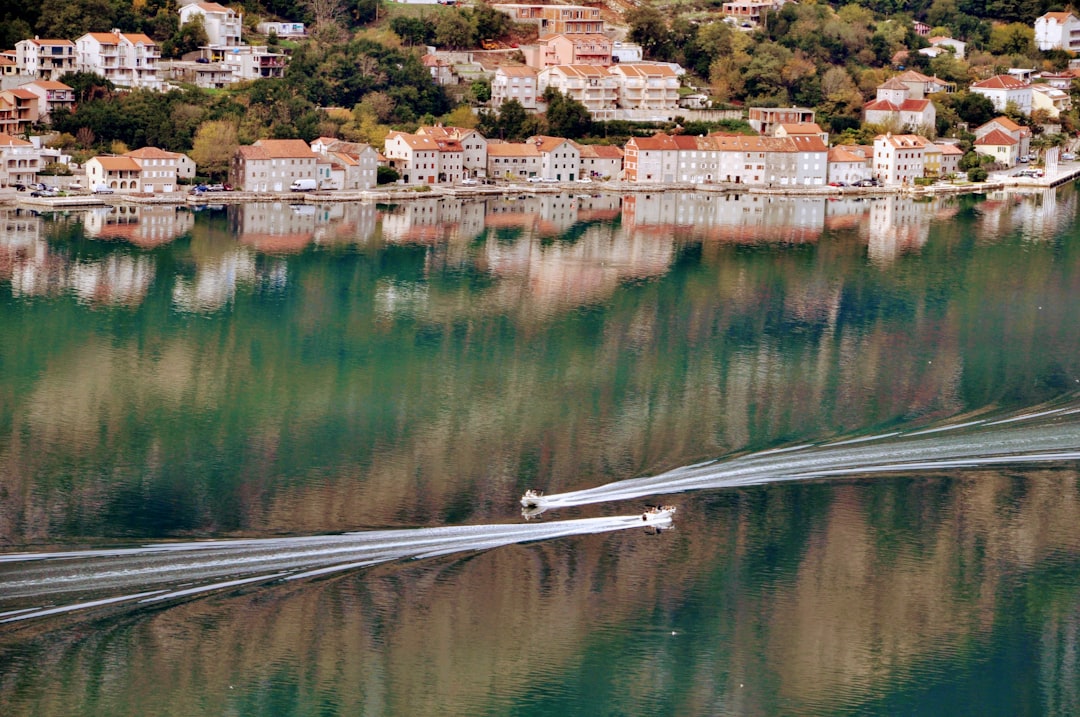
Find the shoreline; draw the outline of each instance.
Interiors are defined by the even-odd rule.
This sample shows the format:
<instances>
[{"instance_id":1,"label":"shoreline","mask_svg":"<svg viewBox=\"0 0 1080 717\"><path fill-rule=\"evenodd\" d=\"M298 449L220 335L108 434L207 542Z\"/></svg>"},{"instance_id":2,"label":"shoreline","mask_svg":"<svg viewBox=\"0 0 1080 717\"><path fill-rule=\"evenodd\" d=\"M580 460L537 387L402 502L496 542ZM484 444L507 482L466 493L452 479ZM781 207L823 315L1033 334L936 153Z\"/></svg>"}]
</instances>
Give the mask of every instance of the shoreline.
<instances>
[{"instance_id":1,"label":"shoreline","mask_svg":"<svg viewBox=\"0 0 1080 717\"><path fill-rule=\"evenodd\" d=\"M11 189L0 190L0 204L13 204L49 211L126 205L191 206L277 202L300 204L399 202L424 199L468 198L575 193L603 193L624 196L645 193L747 194L809 198L878 197L897 196L913 198L983 193L1006 190L1030 191L1054 188L1080 176L1079 168L1050 179L1002 178L980 183L938 184L922 187L816 187L681 183L638 184L617 181L583 183L569 182L540 185L521 183L472 187L431 187L427 192L404 188L353 191L339 190L319 192L212 192L195 196L188 192L150 195L124 194L97 195L83 194L60 197L30 197Z\"/></svg>"}]
</instances>

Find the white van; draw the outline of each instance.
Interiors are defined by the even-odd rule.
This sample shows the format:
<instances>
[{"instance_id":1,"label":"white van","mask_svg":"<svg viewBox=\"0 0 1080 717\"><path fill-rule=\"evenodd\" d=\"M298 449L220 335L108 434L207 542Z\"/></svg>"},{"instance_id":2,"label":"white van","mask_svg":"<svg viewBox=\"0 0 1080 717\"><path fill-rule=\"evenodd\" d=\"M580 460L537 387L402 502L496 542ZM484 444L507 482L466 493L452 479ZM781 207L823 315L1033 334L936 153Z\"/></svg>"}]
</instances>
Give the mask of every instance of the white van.
<instances>
[{"instance_id":1,"label":"white van","mask_svg":"<svg viewBox=\"0 0 1080 717\"><path fill-rule=\"evenodd\" d=\"M294 192L302 192L315 191L317 188L317 183L315 179L299 179L292 182L289 189Z\"/></svg>"}]
</instances>

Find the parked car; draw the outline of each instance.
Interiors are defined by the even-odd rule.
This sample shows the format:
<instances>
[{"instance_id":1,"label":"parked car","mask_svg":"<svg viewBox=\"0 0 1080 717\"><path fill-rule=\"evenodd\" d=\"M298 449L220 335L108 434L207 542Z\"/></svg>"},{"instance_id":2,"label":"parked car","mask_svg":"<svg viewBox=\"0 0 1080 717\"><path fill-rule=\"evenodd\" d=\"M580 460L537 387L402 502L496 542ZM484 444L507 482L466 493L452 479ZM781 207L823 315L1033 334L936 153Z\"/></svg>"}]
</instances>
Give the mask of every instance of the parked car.
<instances>
[{"instance_id":1,"label":"parked car","mask_svg":"<svg viewBox=\"0 0 1080 717\"><path fill-rule=\"evenodd\" d=\"M1073 161L1076 159L1076 155L1070 152L1066 152L1061 155L1061 160L1066 161Z\"/></svg>"},{"instance_id":2,"label":"parked car","mask_svg":"<svg viewBox=\"0 0 1080 717\"><path fill-rule=\"evenodd\" d=\"M475 186L480 184L480 180L473 178L466 178L461 181L461 185L468 186Z\"/></svg>"},{"instance_id":3,"label":"parked car","mask_svg":"<svg viewBox=\"0 0 1080 717\"><path fill-rule=\"evenodd\" d=\"M317 190L317 183L315 179L299 179L292 182L289 189L294 192L309 192Z\"/></svg>"},{"instance_id":4,"label":"parked car","mask_svg":"<svg viewBox=\"0 0 1080 717\"><path fill-rule=\"evenodd\" d=\"M846 187L849 185L845 182L841 181L834 181L829 183L829 186L836 187Z\"/></svg>"},{"instance_id":5,"label":"parked car","mask_svg":"<svg viewBox=\"0 0 1080 717\"><path fill-rule=\"evenodd\" d=\"M54 197L59 196L60 192L54 188L47 187L42 189L37 189L31 192L30 197Z\"/></svg>"},{"instance_id":6,"label":"parked car","mask_svg":"<svg viewBox=\"0 0 1080 717\"><path fill-rule=\"evenodd\" d=\"M1026 163L1030 162L1030 157L1026 155L1022 155L1024 156L1020 156L1018 161L1021 163Z\"/></svg>"},{"instance_id":7,"label":"parked car","mask_svg":"<svg viewBox=\"0 0 1080 717\"><path fill-rule=\"evenodd\" d=\"M538 183L544 180L542 178L538 176L530 176L532 177L528 177L527 181L530 183Z\"/></svg>"},{"instance_id":8,"label":"parked car","mask_svg":"<svg viewBox=\"0 0 1080 717\"><path fill-rule=\"evenodd\" d=\"M104 184L98 184L93 188L93 193L98 194L114 194L116 190Z\"/></svg>"},{"instance_id":9,"label":"parked car","mask_svg":"<svg viewBox=\"0 0 1080 717\"><path fill-rule=\"evenodd\" d=\"M554 178L546 177L541 179L541 181L547 183L555 183L560 181Z\"/></svg>"},{"instance_id":10,"label":"parked car","mask_svg":"<svg viewBox=\"0 0 1080 717\"><path fill-rule=\"evenodd\" d=\"M860 180L856 184L860 187L876 187L880 184L878 180L874 178L868 178Z\"/></svg>"},{"instance_id":11,"label":"parked car","mask_svg":"<svg viewBox=\"0 0 1080 717\"><path fill-rule=\"evenodd\" d=\"M211 184L206 187L206 191L213 192L221 192L226 191L225 185L221 184Z\"/></svg>"}]
</instances>

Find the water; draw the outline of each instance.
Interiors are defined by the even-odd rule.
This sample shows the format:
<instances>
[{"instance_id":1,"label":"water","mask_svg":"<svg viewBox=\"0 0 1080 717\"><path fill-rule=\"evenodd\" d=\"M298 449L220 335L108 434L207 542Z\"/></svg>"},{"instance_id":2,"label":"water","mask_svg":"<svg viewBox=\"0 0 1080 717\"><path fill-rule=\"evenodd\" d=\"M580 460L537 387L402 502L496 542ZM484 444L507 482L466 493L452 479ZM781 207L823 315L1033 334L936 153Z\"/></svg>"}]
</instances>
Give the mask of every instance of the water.
<instances>
[{"instance_id":1,"label":"water","mask_svg":"<svg viewBox=\"0 0 1080 717\"><path fill-rule=\"evenodd\" d=\"M516 197L464 203L128 210L43 217L7 210L0 240L0 621L0 714L635 714L1080 714L1077 452L1080 448L1077 203L1073 188L1029 197L971 197L926 203L649 195ZM676 503L675 529L646 535L640 511L655 502ZM550 509L526 523L518 501L527 488L543 490Z\"/></svg>"}]
</instances>

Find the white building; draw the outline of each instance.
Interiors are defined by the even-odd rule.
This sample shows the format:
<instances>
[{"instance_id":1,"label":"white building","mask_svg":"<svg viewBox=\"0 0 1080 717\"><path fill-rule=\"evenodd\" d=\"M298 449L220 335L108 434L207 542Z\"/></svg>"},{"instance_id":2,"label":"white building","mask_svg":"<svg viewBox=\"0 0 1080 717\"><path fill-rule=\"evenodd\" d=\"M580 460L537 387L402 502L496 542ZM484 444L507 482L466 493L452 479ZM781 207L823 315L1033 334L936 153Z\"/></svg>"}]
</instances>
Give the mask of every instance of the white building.
<instances>
[{"instance_id":1,"label":"white building","mask_svg":"<svg viewBox=\"0 0 1080 717\"><path fill-rule=\"evenodd\" d=\"M541 169L539 148L533 143L490 142L487 148L487 177L521 180L539 176Z\"/></svg>"},{"instance_id":2,"label":"white building","mask_svg":"<svg viewBox=\"0 0 1080 717\"><path fill-rule=\"evenodd\" d=\"M873 169L874 176L885 186L912 186L915 178L923 178L926 140L916 135L900 135L884 134L875 138L874 146Z\"/></svg>"},{"instance_id":3,"label":"white building","mask_svg":"<svg viewBox=\"0 0 1080 717\"><path fill-rule=\"evenodd\" d=\"M144 147L127 153L123 156L133 159L140 166L140 191L148 193L172 192L177 190L177 181L180 176L182 159L189 159L185 155L160 149L155 147Z\"/></svg>"},{"instance_id":4,"label":"white building","mask_svg":"<svg viewBox=\"0 0 1080 717\"><path fill-rule=\"evenodd\" d=\"M617 118L617 105L622 82L619 77L610 73L603 67L592 65L558 65L543 69L537 76L537 88L541 95L550 87L581 103L587 109L594 120L608 120Z\"/></svg>"},{"instance_id":5,"label":"white building","mask_svg":"<svg viewBox=\"0 0 1080 717\"><path fill-rule=\"evenodd\" d=\"M580 163L580 177L594 179L618 179L622 176L623 164L623 151L620 147L612 145L581 144L575 143L579 151Z\"/></svg>"},{"instance_id":6,"label":"white building","mask_svg":"<svg viewBox=\"0 0 1080 717\"><path fill-rule=\"evenodd\" d=\"M52 80L38 80L19 87L20 89L34 93L39 99L38 114L39 118L47 119L53 110L60 109L73 109L75 104L75 97L73 88L61 82Z\"/></svg>"},{"instance_id":7,"label":"white building","mask_svg":"<svg viewBox=\"0 0 1080 717\"><path fill-rule=\"evenodd\" d=\"M455 140L461 145L464 176L475 178L485 176L487 165L487 151L488 143L487 139L474 129L440 125L438 126L423 126L417 129L417 134L443 140Z\"/></svg>"},{"instance_id":8,"label":"white building","mask_svg":"<svg viewBox=\"0 0 1080 717\"><path fill-rule=\"evenodd\" d=\"M965 58L966 47L966 43L962 41L949 37L939 36L935 36L928 39L931 47L938 48L950 48L956 58L961 59Z\"/></svg>"},{"instance_id":9,"label":"white building","mask_svg":"<svg viewBox=\"0 0 1080 717\"><path fill-rule=\"evenodd\" d=\"M640 62L644 59L642 46L637 43L614 41L612 45L611 53L613 62L618 63L629 63Z\"/></svg>"},{"instance_id":10,"label":"white building","mask_svg":"<svg viewBox=\"0 0 1080 717\"><path fill-rule=\"evenodd\" d=\"M830 149L828 155L828 180L830 184L839 183L846 185L853 185L861 181L872 177L871 161L861 149L839 145Z\"/></svg>"},{"instance_id":11,"label":"white building","mask_svg":"<svg viewBox=\"0 0 1080 717\"><path fill-rule=\"evenodd\" d=\"M58 80L60 76L76 71L76 46L74 42L64 39L43 39L36 38L22 40L15 43L15 60L17 73L24 76L45 80Z\"/></svg>"},{"instance_id":12,"label":"white building","mask_svg":"<svg viewBox=\"0 0 1080 717\"><path fill-rule=\"evenodd\" d=\"M0 186L28 185L36 181L36 175L43 165L41 161L40 152L31 142L0 132Z\"/></svg>"},{"instance_id":13,"label":"white building","mask_svg":"<svg viewBox=\"0 0 1080 717\"><path fill-rule=\"evenodd\" d=\"M390 132L384 143L384 153L391 167L398 171L402 183L415 186L459 183L464 177L464 151L459 141L402 132Z\"/></svg>"},{"instance_id":14,"label":"white building","mask_svg":"<svg viewBox=\"0 0 1080 717\"><path fill-rule=\"evenodd\" d=\"M1075 52L1080 51L1080 18L1071 12L1048 12L1034 21L1034 40L1039 50L1044 51L1055 49L1061 49Z\"/></svg>"},{"instance_id":15,"label":"white building","mask_svg":"<svg viewBox=\"0 0 1080 717\"><path fill-rule=\"evenodd\" d=\"M864 106L864 121L869 124L875 124L889 127L919 129L929 132L933 131L936 123L936 109L929 99L915 99L910 97L911 89L906 83L897 78L893 78L878 86L876 99Z\"/></svg>"},{"instance_id":16,"label":"white building","mask_svg":"<svg viewBox=\"0 0 1080 717\"><path fill-rule=\"evenodd\" d=\"M280 38L302 38L306 36L306 31L305 24L300 22L278 21L266 21L258 23L257 31L264 35L269 36L273 33Z\"/></svg>"},{"instance_id":17,"label":"white building","mask_svg":"<svg viewBox=\"0 0 1080 717\"><path fill-rule=\"evenodd\" d=\"M624 176L627 181L642 183L670 183L676 181L679 156L679 149L673 137L661 133L648 137L632 137L624 147Z\"/></svg>"},{"instance_id":18,"label":"white building","mask_svg":"<svg viewBox=\"0 0 1080 717\"><path fill-rule=\"evenodd\" d=\"M197 2L184 5L179 11L181 26L191 22L201 23L207 35L209 45L216 46L236 46L241 45L242 21L242 15L217 3L209 2Z\"/></svg>"},{"instance_id":19,"label":"white building","mask_svg":"<svg viewBox=\"0 0 1080 717\"><path fill-rule=\"evenodd\" d=\"M534 136L525 141L535 144L540 155L540 177L548 179L553 179L557 181L573 181L580 176L580 153L576 145L568 139L556 137L542 136Z\"/></svg>"},{"instance_id":20,"label":"white building","mask_svg":"<svg viewBox=\"0 0 1080 717\"><path fill-rule=\"evenodd\" d=\"M230 182L235 189L243 191L270 192L288 191L291 184L297 180L317 180L317 165L319 158L303 140L295 139L283 140L261 139L252 145L239 147L234 155L229 174Z\"/></svg>"},{"instance_id":21,"label":"white building","mask_svg":"<svg viewBox=\"0 0 1080 717\"><path fill-rule=\"evenodd\" d=\"M77 66L79 71L90 72L100 75L122 88L160 90L162 85L157 73L157 62L160 57L159 49L152 39L142 33L125 33L115 30L109 33L87 33L76 40Z\"/></svg>"},{"instance_id":22,"label":"white building","mask_svg":"<svg viewBox=\"0 0 1080 717\"><path fill-rule=\"evenodd\" d=\"M266 46L243 45L233 46L223 46L211 45L201 49L202 57L212 63L217 63L231 72L234 82L283 77L287 59L284 54L272 51Z\"/></svg>"},{"instance_id":23,"label":"white building","mask_svg":"<svg viewBox=\"0 0 1080 717\"><path fill-rule=\"evenodd\" d=\"M1007 117L1000 116L974 129L975 137L979 139L995 131L1000 131L1017 141L1017 151L1020 156L1028 155L1030 151L1030 144L1032 133L1030 128L1020 125Z\"/></svg>"},{"instance_id":24,"label":"white building","mask_svg":"<svg viewBox=\"0 0 1080 717\"><path fill-rule=\"evenodd\" d=\"M321 137L311 143L311 149L339 166L340 176L334 175L335 185L344 190L372 190L377 184L378 152L368 144L348 142L332 138Z\"/></svg>"},{"instance_id":25,"label":"white building","mask_svg":"<svg viewBox=\"0 0 1080 717\"><path fill-rule=\"evenodd\" d=\"M618 79L618 107L624 109L651 112L659 116L665 116L678 109L680 81L677 72L665 64L641 63L620 63L609 68L609 73Z\"/></svg>"},{"instance_id":26,"label":"white building","mask_svg":"<svg viewBox=\"0 0 1080 717\"><path fill-rule=\"evenodd\" d=\"M1013 103L1017 110L1025 114L1030 114L1032 107L1032 92L1031 85L1008 75L997 75L990 78L971 84L970 91L984 96L990 99L997 111L1005 111L1009 103Z\"/></svg>"},{"instance_id":27,"label":"white building","mask_svg":"<svg viewBox=\"0 0 1080 717\"><path fill-rule=\"evenodd\" d=\"M1071 98L1069 92L1051 86L1047 84L1031 84L1033 110L1045 110L1050 118L1058 118L1062 112L1066 112L1071 109Z\"/></svg>"},{"instance_id":28,"label":"white building","mask_svg":"<svg viewBox=\"0 0 1080 717\"><path fill-rule=\"evenodd\" d=\"M507 101L512 99L517 100L527 111L536 111L538 107L539 94L537 84L537 70L528 66L514 67L501 66L496 70L492 83L492 92L491 103L493 107L498 108Z\"/></svg>"}]
</instances>

